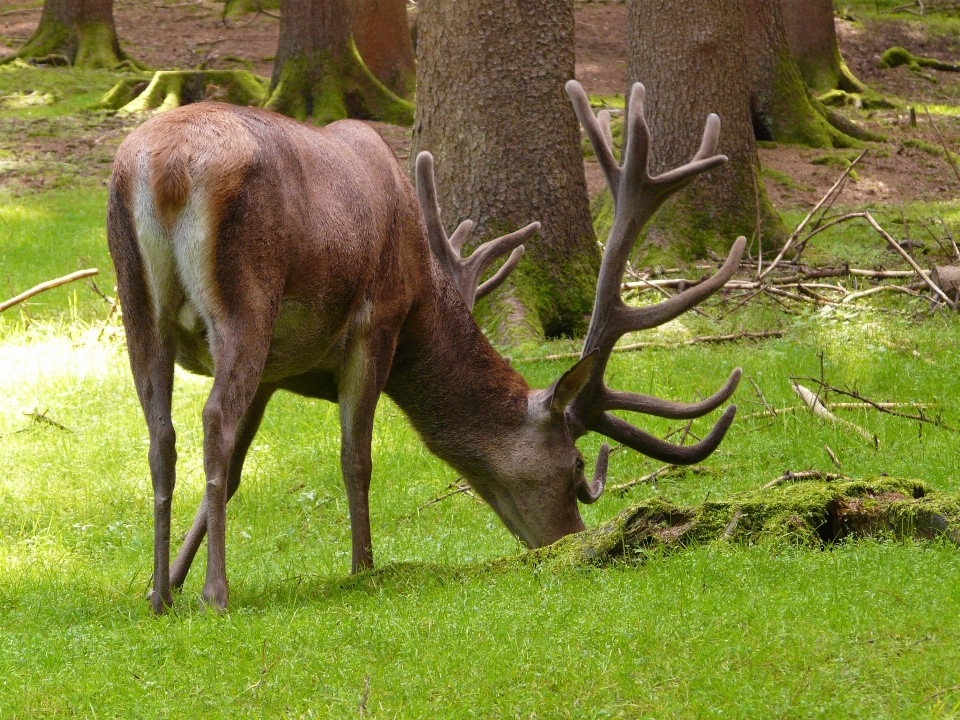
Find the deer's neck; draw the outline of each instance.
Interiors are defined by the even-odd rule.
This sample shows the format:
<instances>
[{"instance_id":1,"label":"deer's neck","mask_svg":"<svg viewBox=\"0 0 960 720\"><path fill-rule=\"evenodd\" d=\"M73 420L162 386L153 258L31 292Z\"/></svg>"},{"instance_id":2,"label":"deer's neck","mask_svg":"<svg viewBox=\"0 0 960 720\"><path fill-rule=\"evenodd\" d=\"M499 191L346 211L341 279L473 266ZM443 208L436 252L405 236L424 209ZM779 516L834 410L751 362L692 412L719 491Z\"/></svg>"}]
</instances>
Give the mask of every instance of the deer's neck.
<instances>
[{"instance_id":1,"label":"deer's neck","mask_svg":"<svg viewBox=\"0 0 960 720\"><path fill-rule=\"evenodd\" d=\"M468 477L486 474L489 454L501 449L511 429L523 423L526 416L529 387L523 377L500 356L483 335L454 286L444 278L437 278L434 295L419 302L412 310L400 339L389 379L385 391L407 415L431 451Z\"/></svg>"}]
</instances>

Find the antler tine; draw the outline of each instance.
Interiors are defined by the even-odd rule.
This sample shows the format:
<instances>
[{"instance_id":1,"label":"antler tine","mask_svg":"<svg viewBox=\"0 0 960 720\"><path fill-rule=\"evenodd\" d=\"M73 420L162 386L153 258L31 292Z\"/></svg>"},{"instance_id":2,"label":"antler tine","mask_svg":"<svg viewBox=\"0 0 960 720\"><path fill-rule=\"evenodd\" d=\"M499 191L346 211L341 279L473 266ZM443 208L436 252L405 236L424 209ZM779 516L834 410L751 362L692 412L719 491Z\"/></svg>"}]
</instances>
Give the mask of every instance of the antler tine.
<instances>
[{"instance_id":1,"label":"antler tine","mask_svg":"<svg viewBox=\"0 0 960 720\"><path fill-rule=\"evenodd\" d=\"M589 377L576 398L566 407L566 418L572 433L578 437L591 429L661 461L682 464L695 463L710 455L722 440L736 413L735 405L727 409L705 439L696 445L679 447L654 437L607 411L627 410L671 418L694 418L709 413L724 403L734 393L742 373L737 367L722 388L707 399L693 404L674 403L642 394L612 391L603 382L606 365L617 340L628 332L658 326L687 311L721 288L737 270L745 247L745 238L737 238L725 263L713 277L664 302L643 308L630 308L621 299L621 286L626 264L643 227L663 202L699 175L728 161L725 156L715 154L719 142L720 119L712 114L708 117L699 147L691 162L653 178L649 172L651 135L644 116L645 87L638 82L632 86L626 109L622 166L616 166L619 176L607 171L604 163L613 161L612 152L600 153L610 145L607 117L598 122L580 85L571 82L566 85L577 113L595 149L613 192L615 204L614 219L602 261L593 314L581 358L597 352ZM619 183L611 183L611 177L618 177Z\"/></svg>"},{"instance_id":2,"label":"antler tine","mask_svg":"<svg viewBox=\"0 0 960 720\"><path fill-rule=\"evenodd\" d=\"M724 412L706 437L697 444L686 446L674 445L643 431L627 422L606 412L601 414L591 429L660 462L682 465L699 463L713 453L722 441L733 421L737 409L735 405L730 405Z\"/></svg>"},{"instance_id":3,"label":"antler tine","mask_svg":"<svg viewBox=\"0 0 960 720\"><path fill-rule=\"evenodd\" d=\"M466 259L462 258L461 251L465 241L475 224L470 220L464 220L449 238L444 230L437 198L432 155L424 150L416 158L416 179L417 191L427 227L430 246L435 257L456 286L468 307L472 309L476 299L483 297L497 288L516 267L524 252L522 244L540 229L540 223L535 222L514 232L482 244ZM495 275L477 288L478 279L495 259L511 251L511 255Z\"/></svg>"},{"instance_id":4,"label":"antler tine","mask_svg":"<svg viewBox=\"0 0 960 720\"><path fill-rule=\"evenodd\" d=\"M701 417L711 412L724 403L735 392L742 374L741 368L735 368L722 388L711 396L699 402L688 404L672 402L644 394L616 391L606 388L598 405L601 410L626 410L671 419L691 419Z\"/></svg>"},{"instance_id":5,"label":"antler tine","mask_svg":"<svg viewBox=\"0 0 960 720\"><path fill-rule=\"evenodd\" d=\"M612 151L614 147L611 124L611 116L608 110L601 110L597 115L598 123L605 143Z\"/></svg>"},{"instance_id":6,"label":"antler tine","mask_svg":"<svg viewBox=\"0 0 960 720\"><path fill-rule=\"evenodd\" d=\"M619 334L657 327L675 318L694 307L725 285L738 270L746 245L746 238L740 235L734 243L728 256L721 268L709 279L669 299L654 305L637 308L630 308L625 305L620 305L616 324Z\"/></svg>"},{"instance_id":7,"label":"antler tine","mask_svg":"<svg viewBox=\"0 0 960 720\"><path fill-rule=\"evenodd\" d=\"M416 160L416 187L428 232L428 237L431 249L434 255L448 271L452 266L452 260L451 250L446 233L443 227L436 189L432 154L428 152L420 152ZM462 223L458 231L463 227Z\"/></svg>"},{"instance_id":8,"label":"antler tine","mask_svg":"<svg viewBox=\"0 0 960 720\"><path fill-rule=\"evenodd\" d=\"M608 187L613 195L615 200L620 183L621 169L613 155L612 134L608 137L601 127L590 106L588 98L580 83L575 80L569 80L565 86L566 91L571 100L575 112L590 141L605 177Z\"/></svg>"},{"instance_id":9,"label":"antler tine","mask_svg":"<svg viewBox=\"0 0 960 720\"><path fill-rule=\"evenodd\" d=\"M517 265L525 252L525 247L522 245L515 248L507 260L495 274L477 288L475 299L479 300L487 295L498 287L514 269Z\"/></svg>"}]
</instances>

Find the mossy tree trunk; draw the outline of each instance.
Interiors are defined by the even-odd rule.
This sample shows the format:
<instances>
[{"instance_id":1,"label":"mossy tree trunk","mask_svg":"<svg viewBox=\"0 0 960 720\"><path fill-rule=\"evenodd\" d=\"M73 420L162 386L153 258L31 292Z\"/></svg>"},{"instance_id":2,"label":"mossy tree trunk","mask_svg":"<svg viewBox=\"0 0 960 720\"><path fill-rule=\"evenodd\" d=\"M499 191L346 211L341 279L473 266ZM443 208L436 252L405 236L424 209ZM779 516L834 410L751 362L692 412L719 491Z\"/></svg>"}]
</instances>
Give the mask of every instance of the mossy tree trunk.
<instances>
[{"instance_id":1,"label":"mossy tree trunk","mask_svg":"<svg viewBox=\"0 0 960 720\"><path fill-rule=\"evenodd\" d=\"M400 97L411 99L415 91L416 69L413 44L407 17L406 0L360 0L353 25L354 40L360 55L369 69L387 88Z\"/></svg>"},{"instance_id":2,"label":"mossy tree trunk","mask_svg":"<svg viewBox=\"0 0 960 720\"><path fill-rule=\"evenodd\" d=\"M797 143L819 148L856 146L857 141L831 124L829 111L811 95L801 74L786 37L780 0L746 0L746 32L748 67L750 82L750 104L755 134L758 139Z\"/></svg>"},{"instance_id":3,"label":"mossy tree trunk","mask_svg":"<svg viewBox=\"0 0 960 720\"><path fill-rule=\"evenodd\" d=\"M801 73L808 85L818 93L839 89L849 93L862 93L867 89L848 69L840 53L835 27L833 0L781 0L782 5L784 26L789 45L797 61Z\"/></svg>"},{"instance_id":4,"label":"mossy tree trunk","mask_svg":"<svg viewBox=\"0 0 960 720\"><path fill-rule=\"evenodd\" d=\"M562 87L574 74L574 7L565 0L428 0L420 4L418 24L417 107L411 161L420 150L433 152L439 200L445 224L451 229L466 218L478 223L472 238L474 244L537 220L543 224L538 236L526 243L526 254L506 283L476 306L478 319L500 344L518 345L547 336L574 335L584 331L591 308L600 259L590 218L578 123Z\"/></svg>"},{"instance_id":5,"label":"mossy tree trunk","mask_svg":"<svg viewBox=\"0 0 960 720\"><path fill-rule=\"evenodd\" d=\"M113 68L125 61L138 66L119 46L113 14L113 0L46 0L37 30L22 48L10 58L37 59L62 56L73 66L87 68Z\"/></svg>"},{"instance_id":6,"label":"mossy tree trunk","mask_svg":"<svg viewBox=\"0 0 960 720\"><path fill-rule=\"evenodd\" d=\"M413 117L412 104L398 97L376 79L360 58L352 37L352 3L347 0L284 0L281 4L280 34L267 108L303 120L309 117L319 125L347 117L382 120L399 124L411 124Z\"/></svg>"},{"instance_id":7,"label":"mossy tree trunk","mask_svg":"<svg viewBox=\"0 0 960 720\"><path fill-rule=\"evenodd\" d=\"M708 113L716 112L722 121L719 152L729 157L729 164L705 174L671 200L651 221L646 237L672 254L684 256L701 256L708 246L718 251L727 249L738 235L752 236L757 228L758 204L763 242L778 241L787 230L768 199L760 173L749 103L748 76L745 57L745 0L701 0L694 11L689 4L672 0L628 0L628 75L630 82L643 82L647 90L645 112L652 136L651 167L656 174L688 162L697 150Z\"/></svg>"}]
</instances>

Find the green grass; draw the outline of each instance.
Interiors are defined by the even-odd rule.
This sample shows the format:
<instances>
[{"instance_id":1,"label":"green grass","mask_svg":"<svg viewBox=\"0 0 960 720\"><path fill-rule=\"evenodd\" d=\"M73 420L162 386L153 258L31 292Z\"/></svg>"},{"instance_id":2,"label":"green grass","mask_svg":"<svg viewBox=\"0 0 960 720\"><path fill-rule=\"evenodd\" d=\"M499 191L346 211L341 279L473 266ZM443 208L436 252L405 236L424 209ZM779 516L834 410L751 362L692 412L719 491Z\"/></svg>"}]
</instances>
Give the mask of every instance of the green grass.
<instances>
[{"instance_id":1,"label":"green grass","mask_svg":"<svg viewBox=\"0 0 960 720\"><path fill-rule=\"evenodd\" d=\"M147 434L130 378L119 325L93 293L79 285L32 301L26 315L0 314L0 655L0 717L356 717L369 676L365 717L960 717L960 684L960 552L941 544L869 542L816 551L769 543L746 547L715 544L648 559L646 563L571 571L537 570L516 565L484 570L483 561L521 551L488 508L464 493L417 511L444 491L457 475L426 451L395 405L382 399L373 444L375 475L371 496L375 557L383 572L349 581L349 524L338 464L339 438L336 407L283 394L274 399L248 460L244 482L227 515L231 610L224 618L205 612L199 600L204 564L201 553L172 617L153 619L143 598L151 573L151 494L147 464ZM836 385L848 384L879 400L941 402L946 423L960 425L952 399L960 395L952 349L960 345L960 324L953 315L908 321L925 304L914 299L878 298L849 308L781 314L775 305L750 307L717 324L691 314L644 336L668 341L701 334L783 326L785 338L760 343L645 351L614 356L607 376L613 386L687 400L713 391L736 364L758 383L773 406L795 405L788 376L820 374ZM758 487L786 470L834 469L823 446L831 447L851 477L918 476L938 488L959 492L955 433L868 411L843 413L879 436L879 449L803 413L745 419L760 408L746 380L736 396L742 415L703 473L673 477L622 497L610 493L583 513L590 527L654 492L689 504ZM19 286L74 269L80 256L110 273L103 247L103 194L55 191L4 200L3 270ZM203 490L200 413L210 381L177 372L174 411L180 457L174 512L174 538L185 532ZM901 267L870 232L850 224L821 235L808 252L820 263L844 256L859 265ZM638 477L658 465L632 452L611 457L611 483ZM570 363L534 361L518 365L534 385L545 386ZM938 211L954 226L960 208L906 206L908 223ZM644 418L643 427L662 436L681 423ZM589 435L580 443L589 461L596 457L600 439ZM877 213L896 236L899 214ZM60 429L23 413L40 413L68 429ZM554 343L544 350L561 351L575 343ZM708 419L696 422L693 432L705 433Z\"/></svg>"},{"instance_id":2,"label":"green grass","mask_svg":"<svg viewBox=\"0 0 960 720\"><path fill-rule=\"evenodd\" d=\"M0 66L0 120L11 119L26 121L70 115L82 115L84 110L98 100L117 82L118 74L110 71L84 70L75 70L71 68L39 68L20 63ZM9 98L15 94L24 95L35 92L46 96L44 104L25 105ZM13 103L14 107L8 107L7 103Z\"/></svg>"}]
</instances>

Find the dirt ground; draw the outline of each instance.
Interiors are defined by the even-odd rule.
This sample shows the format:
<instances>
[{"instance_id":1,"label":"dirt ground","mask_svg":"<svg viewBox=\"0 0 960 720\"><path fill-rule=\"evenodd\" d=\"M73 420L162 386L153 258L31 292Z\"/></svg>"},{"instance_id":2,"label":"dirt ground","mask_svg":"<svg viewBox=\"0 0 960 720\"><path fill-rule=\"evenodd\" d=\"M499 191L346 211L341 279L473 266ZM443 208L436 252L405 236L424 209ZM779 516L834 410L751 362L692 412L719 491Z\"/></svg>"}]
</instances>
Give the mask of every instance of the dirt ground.
<instances>
[{"instance_id":1,"label":"dirt ground","mask_svg":"<svg viewBox=\"0 0 960 720\"><path fill-rule=\"evenodd\" d=\"M893 203L947 199L960 196L960 182L945 162L937 135L922 105L960 104L960 74L928 70L925 77L903 68L880 70L875 66L880 54L891 45L902 45L915 54L954 62L960 55L960 39L926 34L908 21L896 19L862 25L843 20L836 21L844 55L854 73L881 92L901 98L917 107L918 124L911 125L907 110L876 110L864 117L851 110L844 111L888 138L888 142L874 145L858 167L858 181L849 183L842 201L848 204ZM279 27L278 19L260 13L222 21L222 4L213 0L114 0L117 29L127 51L153 68L193 67L232 68L247 66L264 77L271 74ZM56 157L58 162L75 164L80 175L108 175L110 152L136 121L100 118L97 123L61 118L55 120L26 122L6 121L0 140L2 147L26 158ZM624 91L627 83L626 54L627 19L624 3L579 2L576 7L577 38L576 75L591 94L608 95ZM775 205L783 209L812 205L839 176L851 151L818 150L767 144L759 149L767 190ZM40 17L40 0L0 0L0 56L11 52L31 35ZM406 129L374 123L404 162L410 152ZM935 120L951 148L960 148L960 118L936 114ZM57 172L41 169L18 176L17 181L28 188L47 187ZM591 195L600 190L604 182L594 161L585 164Z\"/></svg>"}]
</instances>

